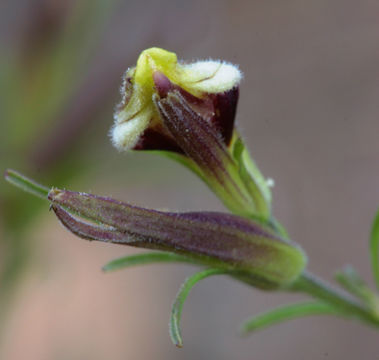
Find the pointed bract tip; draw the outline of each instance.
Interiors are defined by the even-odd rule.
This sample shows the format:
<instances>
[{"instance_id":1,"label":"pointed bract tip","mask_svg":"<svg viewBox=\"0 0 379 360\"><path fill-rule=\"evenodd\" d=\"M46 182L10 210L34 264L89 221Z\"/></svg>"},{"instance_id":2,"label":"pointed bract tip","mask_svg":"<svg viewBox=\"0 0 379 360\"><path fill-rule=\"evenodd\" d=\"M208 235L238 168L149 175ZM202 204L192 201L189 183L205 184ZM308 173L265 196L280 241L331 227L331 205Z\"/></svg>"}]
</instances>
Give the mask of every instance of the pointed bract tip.
<instances>
[{"instance_id":1,"label":"pointed bract tip","mask_svg":"<svg viewBox=\"0 0 379 360\"><path fill-rule=\"evenodd\" d=\"M64 191L56 188L53 188L49 191L48 196L48 200L53 201L55 201L63 192Z\"/></svg>"}]
</instances>

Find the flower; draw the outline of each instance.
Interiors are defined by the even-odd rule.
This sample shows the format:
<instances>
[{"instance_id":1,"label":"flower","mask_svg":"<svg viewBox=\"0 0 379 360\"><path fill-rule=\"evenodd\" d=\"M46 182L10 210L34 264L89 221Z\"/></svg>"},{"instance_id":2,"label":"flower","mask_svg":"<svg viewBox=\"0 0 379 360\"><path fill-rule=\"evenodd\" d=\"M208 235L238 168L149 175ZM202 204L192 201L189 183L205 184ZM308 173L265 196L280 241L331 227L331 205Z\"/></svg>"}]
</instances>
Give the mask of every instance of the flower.
<instances>
[{"instance_id":1,"label":"flower","mask_svg":"<svg viewBox=\"0 0 379 360\"><path fill-rule=\"evenodd\" d=\"M233 215L214 212L191 212L183 213L165 212L141 208L109 198L63 190L54 189L49 192L48 197L52 204L52 208L60 221L66 228L81 238L178 253L191 259L194 263L216 268L228 270L230 274L257 287L265 289L275 289L291 284L302 272L306 263L306 257L301 249L295 244L281 238L269 229L253 221Z\"/></svg>"},{"instance_id":2,"label":"flower","mask_svg":"<svg viewBox=\"0 0 379 360\"><path fill-rule=\"evenodd\" d=\"M119 150L142 149L166 149L180 152L180 148L175 145L175 138L168 132L163 123L159 110L153 100L153 95L158 93L160 97L165 97L169 92L178 91L188 103L194 111L198 112L208 124L214 127L221 135L224 142L228 144L231 139L238 96L238 86L242 75L236 66L225 62L215 61L200 61L188 64L178 62L175 54L159 48L151 48L142 52L135 67L128 70L125 74L121 92L123 97L115 113L115 124L111 133L113 143Z\"/></svg>"},{"instance_id":3,"label":"flower","mask_svg":"<svg viewBox=\"0 0 379 360\"><path fill-rule=\"evenodd\" d=\"M159 48L150 48L141 53L136 66L126 72L121 90L123 98L115 113L115 122L111 131L112 143L120 150L157 150L181 162L202 178L231 211L239 215L266 221L270 218L271 196L268 184L250 157L240 137L234 127L234 123L239 91L239 84L243 75L236 66L223 61L199 61L189 64L178 62L175 54Z\"/></svg>"}]
</instances>

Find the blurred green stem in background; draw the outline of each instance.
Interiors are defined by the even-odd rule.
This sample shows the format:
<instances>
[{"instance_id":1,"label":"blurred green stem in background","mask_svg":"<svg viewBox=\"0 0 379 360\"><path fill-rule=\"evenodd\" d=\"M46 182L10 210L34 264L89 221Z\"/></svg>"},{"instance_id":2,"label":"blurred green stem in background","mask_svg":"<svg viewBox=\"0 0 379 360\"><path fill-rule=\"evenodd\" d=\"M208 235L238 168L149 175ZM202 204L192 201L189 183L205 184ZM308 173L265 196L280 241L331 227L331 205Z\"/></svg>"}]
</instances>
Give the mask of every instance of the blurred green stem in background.
<instances>
[{"instance_id":1,"label":"blurred green stem in background","mask_svg":"<svg viewBox=\"0 0 379 360\"><path fill-rule=\"evenodd\" d=\"M69 147L65 148L59 159L54 159L54 166L37 165L31 157L43 143L54 144L54 140L47 136L60 118L64 110L68 105L81 82L85 78L88 61L92 56L111 13L118 0L105 1L99 0L82 0L63 5L54 10L48 1L33 2L32 16L18 52L8 53L3 52L0 62L0 109L1 113L0 132L0 168L4 169L10 163L32 172L36 169L51 181L63 183L81 175L86 168L81 165L83 159L72 153ZM3 255L0 271L0 332L4 329L6 317L10 310L11 302L28 264L32 262L35 245L30 245L29 227L38 216L42 208L41 203L32 197L24 197L20 193L1 186L0 191L0 211L3 219L0 248Z\"/></svg>"}]
</instances>

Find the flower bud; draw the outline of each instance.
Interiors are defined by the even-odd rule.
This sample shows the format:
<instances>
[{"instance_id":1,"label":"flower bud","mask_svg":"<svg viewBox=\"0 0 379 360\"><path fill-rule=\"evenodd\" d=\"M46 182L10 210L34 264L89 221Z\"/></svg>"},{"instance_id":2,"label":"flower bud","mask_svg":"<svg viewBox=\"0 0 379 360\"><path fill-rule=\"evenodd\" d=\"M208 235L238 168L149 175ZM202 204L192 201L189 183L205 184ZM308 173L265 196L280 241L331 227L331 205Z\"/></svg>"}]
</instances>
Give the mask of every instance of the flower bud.
<instances>
[{"instance_id":1,"label":"flower bud","mask_svg":"<svg viewBox=\"0 0 379 360\"><path fill-rule=\"evenodd\" d=\"M88 194L54 189L49 193L48 197L57 216L64 226L81 238L167 251L181 254L194 259L194 262L208 266L227 269L260 288L272 289L286 286L295 280L302 272L306 263L306 257L302 251L297 245L281 239L269 230L254 222L234 215L212 212L175 213L150 210L134 206L111 199Z\"/></svg>"}]
</instances>

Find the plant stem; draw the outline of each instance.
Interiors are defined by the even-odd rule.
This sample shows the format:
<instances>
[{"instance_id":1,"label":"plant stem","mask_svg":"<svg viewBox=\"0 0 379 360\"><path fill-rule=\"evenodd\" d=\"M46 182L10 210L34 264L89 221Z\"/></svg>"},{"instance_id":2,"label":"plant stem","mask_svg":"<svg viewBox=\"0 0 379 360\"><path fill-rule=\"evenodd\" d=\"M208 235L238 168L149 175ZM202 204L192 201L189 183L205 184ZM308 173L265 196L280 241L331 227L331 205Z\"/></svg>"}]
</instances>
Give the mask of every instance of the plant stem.
<instances>
[{"instance_id":1,"label":"plant stem","mask_svg":"<svg viewBox=\"0 0 379 360\"><path fill-rule=\"evenodd\" d=\"M291 287L291 291L306 293L333 306L344 315L347 317L354 317L364 322L374 326L379 326L379 318L368 308L364 305L358 302L353 298L343 293L325 281L308 272L304 272L299 278Z\"/></svg>"},{"instance_id":2,"label":"plant stem","mask_svg":"<svg viewBox=\"0 0 379 360\"><path fill-rule=\"evenodd\" d=\"M9 169L7 169L4 174L5 179L12 184L20 188L25 191L30 193L40 198L47 200L47 196L50 189L38 183L33 180L28 178L16 171Z\"/></svg>"}]
</instances>

